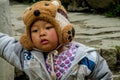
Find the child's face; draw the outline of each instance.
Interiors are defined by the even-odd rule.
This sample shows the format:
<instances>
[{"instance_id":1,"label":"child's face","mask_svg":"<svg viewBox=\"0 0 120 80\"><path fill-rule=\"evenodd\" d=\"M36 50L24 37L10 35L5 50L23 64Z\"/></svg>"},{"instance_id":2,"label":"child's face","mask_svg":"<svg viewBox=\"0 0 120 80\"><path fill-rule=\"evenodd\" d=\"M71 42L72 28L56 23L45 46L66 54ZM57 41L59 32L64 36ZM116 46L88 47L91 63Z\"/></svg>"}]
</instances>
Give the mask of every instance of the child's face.
<instances>
[{"instance_id":1,"label":"child's face","mask_svg":"<svg viewBox=\"0 0 120 80\"><path fill-rule=\"evenodd\" d=\"M55 29L53 25L45 21L39 20L37 21L32 25L31 30L31 35L32 41L35 47L43 51L47 51L46 52L50 51L54 49L58 46L58 37Z\"/></svg>"}]
</instances>

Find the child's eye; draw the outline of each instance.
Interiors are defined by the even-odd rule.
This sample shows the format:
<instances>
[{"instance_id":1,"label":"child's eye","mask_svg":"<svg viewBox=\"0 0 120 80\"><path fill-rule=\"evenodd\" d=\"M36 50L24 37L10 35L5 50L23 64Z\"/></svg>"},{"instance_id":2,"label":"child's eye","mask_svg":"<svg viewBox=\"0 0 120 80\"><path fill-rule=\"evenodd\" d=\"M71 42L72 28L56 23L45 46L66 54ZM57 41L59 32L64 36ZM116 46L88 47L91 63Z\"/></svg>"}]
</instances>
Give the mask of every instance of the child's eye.
<instances>
[{"instance_id":1,"label":"child's eye","mask_svg":"<svg viewBox=\"0 0 120 80\"><path fill-rule=\"evenodd\" d=\"M32 32L37 32L39 30L32 30Z\"/></svg>"},{"instance_id":2,"label":"child's eye","mask_svg":"<svg viewBox=\"0 0 120 80\"><path fill-rule=\"evenodd\" d=\"M46 27L46 29L50 29L54 27L51 26L47 26L49 27Z\"/></svg>"}]
</instances>

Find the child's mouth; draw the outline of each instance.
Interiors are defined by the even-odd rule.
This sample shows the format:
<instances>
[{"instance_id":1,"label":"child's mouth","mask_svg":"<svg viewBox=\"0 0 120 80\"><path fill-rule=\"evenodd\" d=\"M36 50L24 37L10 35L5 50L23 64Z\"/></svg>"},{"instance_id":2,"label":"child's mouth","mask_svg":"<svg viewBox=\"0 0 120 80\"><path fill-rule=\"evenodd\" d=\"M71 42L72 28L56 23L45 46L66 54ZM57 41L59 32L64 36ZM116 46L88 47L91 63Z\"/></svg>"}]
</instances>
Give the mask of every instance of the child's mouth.
<instances>
[{"instance_id":1,"label":"child's mouth","mask_svg":"<svg viewBox=\"0 0 120 80\"><path fill-rule=\"evenodd\" d=\"M43 39L42 41L41 39L41 44L44 44L42 45L48 44L48 40L47 39Z\"/></svg>"}]
</instances>

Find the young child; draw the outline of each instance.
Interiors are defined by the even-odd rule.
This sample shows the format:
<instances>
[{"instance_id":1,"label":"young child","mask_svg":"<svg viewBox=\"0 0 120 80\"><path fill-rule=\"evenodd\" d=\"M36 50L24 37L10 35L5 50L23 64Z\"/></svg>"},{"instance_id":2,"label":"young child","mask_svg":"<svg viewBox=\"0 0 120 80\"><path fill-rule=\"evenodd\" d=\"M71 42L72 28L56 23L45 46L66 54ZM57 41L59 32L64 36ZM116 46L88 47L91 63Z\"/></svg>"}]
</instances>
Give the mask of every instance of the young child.
<instances>
[{"instance_id":1,"label":"young child","mask_svg":"<svg viewBox=\"0 0 120 80\"><path fill-rule=\"evenodd\" d=\"M30 7L26 9L23 16L23 20L26 26L26 34L21 36L20 41L21 42L18 41L14 38L9 36L2 33L0 33L0 55L6 60L13 65L19 69L23 71L28 75L30 80L112 80L112 74L104 58L101 57L97 51L96 53L96 49L83 45L83 44L72 41L74 37L75 33L73 26L70 23L68 19L66 10L64 8L58 0L56 0L51 1L42 1L35 3Z\"/></svg>"}]
</instances>

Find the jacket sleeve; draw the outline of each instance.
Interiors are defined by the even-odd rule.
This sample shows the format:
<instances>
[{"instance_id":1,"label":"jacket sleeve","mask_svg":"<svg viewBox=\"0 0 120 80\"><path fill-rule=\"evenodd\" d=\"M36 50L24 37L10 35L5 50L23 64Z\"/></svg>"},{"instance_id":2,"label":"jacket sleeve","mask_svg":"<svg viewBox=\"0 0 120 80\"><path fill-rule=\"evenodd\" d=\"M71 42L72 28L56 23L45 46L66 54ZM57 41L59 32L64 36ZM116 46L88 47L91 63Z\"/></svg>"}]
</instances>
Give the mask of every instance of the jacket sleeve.
<instances>
[{"instance_id":1,"label":"jacket sleeve","mask_svg":"<svg viewBox=\"0 0 120 80\"><path fill-rule=\"evenodd\" d=\"M96 64L93 71L91 73L89 77L91 80L113 80L112 75L112 73L107 64L106 60L101 56L100 55L99 53L95 52L96 54L96 60L95 58L96 61L95 62Z\"/></svg>"},{"instance_id":2,"label":"jacket sleeve","mask_svg":"<svg viewBox=\"0 0 120 80\"><path fill-rule=\"evenodd\" d=\"M19 49L16 49L20 51L15 51L16 47L17 47L16 44L18 44L18 40L14 39L16 38L10 37L8 35L1 33L0 34L0 56L6 60L8 62L14 66L20 69L23 69L21 67L20 58L16 55L22 51L22 47L19 47ZM17 54L17 52L18 52L18 53Z\"/></svg>"}]
</instances>

